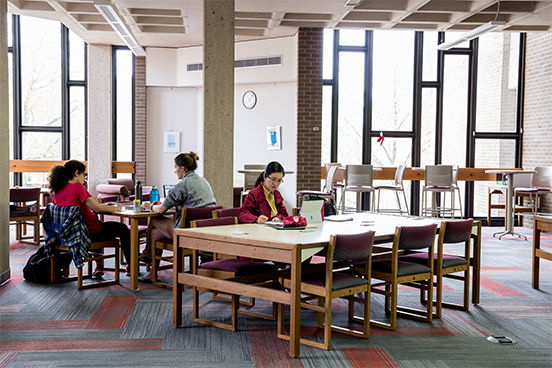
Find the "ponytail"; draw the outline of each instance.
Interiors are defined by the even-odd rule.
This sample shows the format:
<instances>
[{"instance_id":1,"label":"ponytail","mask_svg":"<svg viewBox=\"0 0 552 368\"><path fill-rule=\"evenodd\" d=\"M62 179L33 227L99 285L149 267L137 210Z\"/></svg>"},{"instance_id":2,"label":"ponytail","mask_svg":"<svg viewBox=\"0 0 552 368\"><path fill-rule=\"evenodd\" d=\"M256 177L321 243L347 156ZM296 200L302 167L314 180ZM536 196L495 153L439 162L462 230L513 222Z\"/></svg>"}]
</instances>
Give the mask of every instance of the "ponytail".
<instances>
[{"instance_id":1,"label":"ponytail","mask_svg":"<svg viewBox=\"0 0 552 368\"><path fill-rule=\"evenodd\" d=\"M72 160L67 162L63 165L55 165L50 171L48 178L50 191L55 194L63 189L73 177L74 177L75 173L82 173L86 171L86 166L81 162L76 160Z\"/></svg>"}]
</instances>

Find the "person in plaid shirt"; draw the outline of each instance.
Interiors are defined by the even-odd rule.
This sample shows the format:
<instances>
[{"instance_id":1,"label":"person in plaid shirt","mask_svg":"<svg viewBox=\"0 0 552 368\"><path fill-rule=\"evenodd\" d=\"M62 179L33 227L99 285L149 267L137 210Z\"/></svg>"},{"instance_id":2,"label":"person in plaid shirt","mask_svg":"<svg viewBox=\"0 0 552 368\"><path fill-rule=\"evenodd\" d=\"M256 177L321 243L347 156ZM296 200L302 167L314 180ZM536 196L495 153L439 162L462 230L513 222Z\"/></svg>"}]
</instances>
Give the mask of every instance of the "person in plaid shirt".
<instances>
[{"instance_id":1,"label":"person in plaid shirt","mask_svg":"<svg viewBox=\"0 0 552 368\"><path fill-rule=\"evenodd\" d=\"M120 245L127 263L127 274L129 270L130 260L130 231L124 223L116 222L101 222L98 217L97 213L111 213L119 211L123 208L120 204L114 205L107 205L98 203L91 195L85 187L86 177L86 167L84 163L76 160L71 160L62 165L56 165L50 170L49 179L49 187L53 195L53 203L58 206L77 206L80 208L82 217L91 236L92 243L116 238L120 238ZM103 276L103 264L97 264L96 269L93 275L97 277Z\"/></svg>"}]
</instances>

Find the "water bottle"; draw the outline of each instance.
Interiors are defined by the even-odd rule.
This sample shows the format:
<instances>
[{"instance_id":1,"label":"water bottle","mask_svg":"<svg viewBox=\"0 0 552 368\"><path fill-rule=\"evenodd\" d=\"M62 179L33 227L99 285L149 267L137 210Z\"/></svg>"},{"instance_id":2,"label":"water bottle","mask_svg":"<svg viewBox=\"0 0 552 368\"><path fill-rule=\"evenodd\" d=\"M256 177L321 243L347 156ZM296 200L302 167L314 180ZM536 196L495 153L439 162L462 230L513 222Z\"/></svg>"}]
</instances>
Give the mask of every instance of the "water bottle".
<instances>
[{"instance_id":1,"label":"water bottle","mask_svg":"<svg viewBox=\"0 0 552 368\"><path fill-rule=\"evenodd\" d=\"M142 188L141 181L139 180L136 181L135 190L135 199L140 201L141 204L142 202Z\"/></svg>"},{"instance_id":2,"label":"water bottle","mask_svg":"<svg viewBox=\"0 0 552 368\"><path fill-rule=\"evenodd\" d=\"M150 192L150 201L152 202L159 201L159 191L157 187L153 186Z\"/></svg>"}]
</instances>

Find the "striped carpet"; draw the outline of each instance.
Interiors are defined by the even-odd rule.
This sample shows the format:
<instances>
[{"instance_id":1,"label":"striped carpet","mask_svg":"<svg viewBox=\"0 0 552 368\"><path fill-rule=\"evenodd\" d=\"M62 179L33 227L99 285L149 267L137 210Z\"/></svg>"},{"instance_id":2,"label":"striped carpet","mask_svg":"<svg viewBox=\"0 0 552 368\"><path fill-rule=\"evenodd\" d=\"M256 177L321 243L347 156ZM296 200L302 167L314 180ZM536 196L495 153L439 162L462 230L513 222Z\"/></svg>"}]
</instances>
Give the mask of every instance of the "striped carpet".
<instances>
[{"instance_id":1,"label":"striped carpet","mask_svg":"<svg viewBox=\"0 0 552 368\"><path fill-rule=\"evenodd\" d=\"M238 316L239 331L232 332L193 323L191 291L186 289L183 295L183 328L172 327L172 291L142 284L138 292L129 291L129 278L121 274L121 285L78 291L75 282L48 285L32 284L22 278L22 269L28 257L36 251L36 247L13 242L10 246L11 281L0 287L0 367L260 367L264 368L333 367L552 367L552 262L541 261L540 290L531 289L531 230L522 228L515 230L529 237L528 241L510 237L499 240L491 236L498 228L483 228L481 295L481 305L471 306L469 312L444 309L442 318L429 323L399 317L397 332L371 328L369 340L332 333L332 348L329 352L301 345L301 358L290 358L288 343L276 337L276 323L243 315ZM210 294L202 293L200 301L202 314L208 318L228 322L230 318L229 303L212 299ZM316 327L316 312L302 310L302 336L322 342L324 332ZM460 303L462 295L461 282L447 279L443 287L445 299ZM335 299L332 320L335 325L348 325L346 303ZM400 305L420 306L418 291L402 287L399 291ZM372 295L371 318L385 321L382 296ZM490 343L486 338L495 332L514 338L517 343L509 345ZM255 309L269 312L272 304L258 299ZM552 237L543 233L542 247L552 250ZM161 278L172 279L171 270L162 272ZM461 248L452 247L451 253L460 252Z\"/></svg>"}]
</instances>

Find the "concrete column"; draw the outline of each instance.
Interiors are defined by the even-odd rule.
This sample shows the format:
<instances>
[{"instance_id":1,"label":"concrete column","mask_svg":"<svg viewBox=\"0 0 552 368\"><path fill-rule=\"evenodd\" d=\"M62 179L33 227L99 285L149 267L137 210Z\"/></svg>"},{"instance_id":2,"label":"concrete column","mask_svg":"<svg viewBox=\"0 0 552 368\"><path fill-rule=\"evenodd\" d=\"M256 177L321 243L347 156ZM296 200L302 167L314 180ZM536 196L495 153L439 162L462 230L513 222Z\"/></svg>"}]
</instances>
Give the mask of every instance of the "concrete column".
<instances>
[{"instance_id":1,"label":"concrete column","mask_svg":"<svg viewBox=\"0 0 552 368\"><path fill-rule=\"evenodd\" d=\"M93 197L97 198L96 186L102 183L104 179L111 177L112 153L112 81L111 77L112 65L112 51L111 46L103 46L89 45L88 48L88 188Z\"/></svg>"},{"instance_id":2,"label":"concrete column","mask_svg":"<svg viewBox=\"0 0 552 368\"><path fill-rule=\"evenodd\" d=\"M7 20L6 16L7 10L7 0L0 0L0 56L0 90L0 285L10 279L9 246L9 106L8 59L6 55L8 54L7 39Z\"/></svg>"},{"instance_id":3,"label":"concrete column","mask_svg":"<svg viewBox=\"0 0 552 368\"><path fill-rule=\"evenodd\" d=\"M233 171L234 93L234 16L235 0L204 0L204 155L200 159L204 160L204 176L212 186L218 204L229 208L233 207Z\"/></svg>"}]
</instances>

